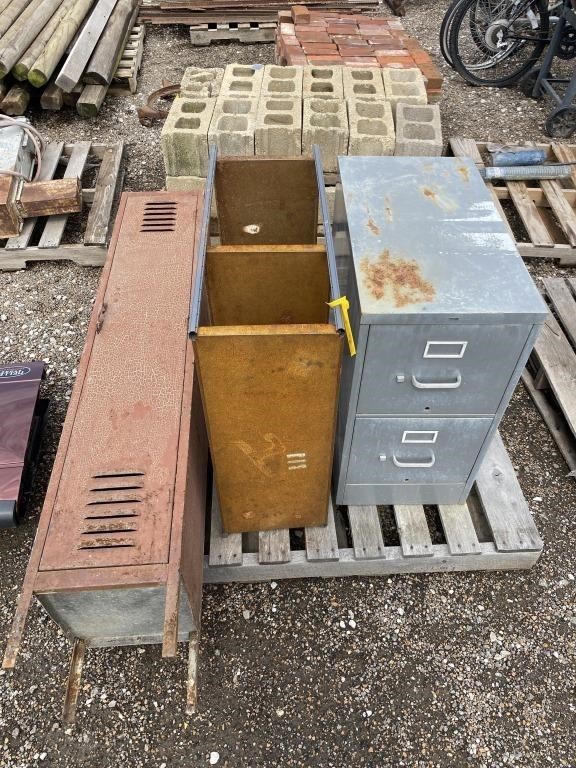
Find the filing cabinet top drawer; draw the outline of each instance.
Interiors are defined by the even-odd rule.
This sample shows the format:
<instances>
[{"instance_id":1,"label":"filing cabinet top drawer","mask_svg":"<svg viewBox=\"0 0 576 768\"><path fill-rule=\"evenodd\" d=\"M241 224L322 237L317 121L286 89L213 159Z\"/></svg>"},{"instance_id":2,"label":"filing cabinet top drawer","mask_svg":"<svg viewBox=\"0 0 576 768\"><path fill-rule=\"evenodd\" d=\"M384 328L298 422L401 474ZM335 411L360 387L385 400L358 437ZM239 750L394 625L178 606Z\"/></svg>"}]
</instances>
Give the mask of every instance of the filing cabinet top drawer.
<instances>
[{"instance_id":1,"label":"filing cabinet top drawer","mask_svg":"<svg viewBox=\"0 0 576 768\"><path fill-rule=\"evenodd\" d=\"M495 414L529 335L530 326L516 324L499 326L479 325L383 325L370 327L357 411L360 414L458 415L462 414L489 415Z\"/></svg>"},{"instance_id":2,"label":"filing cabinet top drawer","mask_svg":"<svg viewBox=\"0 0 576 768\"><path fill-rule=\"evenodd\" d=\"M410 322L425 313L428 322L446 321L447 316L468 318L467 322L486 322L482 317L490 315L490 322L544 322L546 309L474 163L467 158L381 157L340 157L339 162L344 204L336 207L342 212L334 217L334 233L348 231L362 323Z\"/></svg>"}]
</instances>

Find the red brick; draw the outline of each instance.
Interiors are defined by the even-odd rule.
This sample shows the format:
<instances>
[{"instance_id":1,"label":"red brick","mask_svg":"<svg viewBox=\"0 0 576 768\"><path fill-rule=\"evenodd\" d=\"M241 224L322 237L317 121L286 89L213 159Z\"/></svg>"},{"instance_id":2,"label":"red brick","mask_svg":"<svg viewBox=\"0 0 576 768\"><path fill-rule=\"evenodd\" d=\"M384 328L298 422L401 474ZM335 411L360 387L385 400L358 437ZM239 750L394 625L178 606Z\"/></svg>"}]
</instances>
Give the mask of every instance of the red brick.
<instances>
[{"instance_id":1,"label":"red brick","mask_svg":"<svg viewBox=\"0 0 576 768\"><path fill-rule=\"evenodd\" d=\"M342 46L338 46L339 53L343 57L374 57L374 52L370 46L365 48Z\"/></svg>"},{"instance_id":2,"label":"red brick","mask_svg":"<svg viewBox=\"0 0 576 768\"><path fill-rule=\"evenodd\" d=\"M312 55L308 56L308 62L311 64L324 65L328 65L341 64L342 60L340 56L332 54L325 54L323 55Z\"/></svg>"},{"instance_id":3,"label":"red brick","mask_svg":"<svg viewBox=\"0 0 576 768\"><path fill-rule=\"evenodd\" d=\"M348 66L378 66L378 60L374 57L348 56L343 57L344 64Z\"/></svg>"},{"instance_id":4,"label":"red brick","mask_svg":"<svg viewBox=\"0 0 576 768\"><path fill-rule=\"evenodd\" d=\"M410 59L402 60L390 61L385 58L379 57L378 60L379 64L382 68L399 69L406 69L415 67L415 63Z\"/></svg>"},{"instance_id":5,"label":"red brick","mask_svg":"<svg viewBox=\"0 0 576 768\"><path fill-rule=\"evenodd\" d=\"M291 12L287 10L282 10L278 12L278 24L285 23L292 23L293 21Z\"/></svg>"},{"instance_id":6,"label":"red brick","mask_svg":"<svg viewBox=\"0 0 576 768\"><path fill-rule=\"evenodd\" d=\"M386 47L374 46L374 50L377 55L386 56L391 58L404 57L408 57L410 56L409 52L402 49L390 49Z\"/></svg>"},{"instance_id":7,"label":"red brick","mask_svg":"<svg viewBox=\"0 0 576 768\"><path fill-rule=\"evenodd\" d=\"M338 54L338 49L336 45L324 43L304 43L302 46L303 51L308 55L313 54Z\"/></svg>"},{"instance_id":8,"label":"red brick","mask_svg":"<svg viewBox=\"0 0 576 768\"><path fill-rule=\"evenodd\" d=\"M380 43L397 45L396 39L391 35L383 35L385 34L374 35L370 34L367 38L367 42L371 44L375 44Z\"/></svg>"},{"instance_id":9,"label":"red brick","mask_svg":"<svg viewBox=\"0 0 576 768\"><path fill-rule=\"evenodd\" d=\"M310 13L305 5L293 5L291 11L292 9L292 17L295 24L304 23L308 23L310 20Z\"/></svg>"},{"instance_id":10,"label":"red brick","mask_svg":"<svg viewBox=\"0 0 576 768\"><path fill-rule=\"evenodd\" d=\"M363 38L359 37L350 36L344 35L333 35L332 38L334 43L350 47L369 47L368 43Z\"/></svg>"},{"instance_id":11,"label":"red brick","mask_svg":"<svg viewBox=\"0 0 576 768\"><path fill-rule=\"evenodd\" d=\"M419 51L414 49L411 53L412 57L417 64L432 64L433 62L431 56L427 52L422 50Z\"/></svg>"},{"instance_id":12,"label":"red brick","mask_svg":"<svg viewBox=\"0 0 576 768\"><path fill-rule=\"evenodd\" d=\"M318 43L322 42L326 43L330 43L332 42L329 36L325 32L321 31L313 31L301 32L303 33L298 32L297 36L301 43L307 42Z\"/></svg>"},{"instance_id":13,"label":"red brick","mask_svg":"<svg viewBox=\"0 0 576 768\"><path fill-rule=\"evenodd\" d=\"M329 34L342 35L353 35L358 34L358 26L355 24L340 24L333 22L327 24L327 31Z\"/></svg>"},{"instance_id":14,"label":"red brick","mask_svg":"<svg viewBox=\"0 0 576 768\"><path fill-rule=\"evenodd\" d=\"M441 89L443 82L443 77L441 72L436 65L432 63L433 64L423 64L419 66L420 69L427 82L427 90L429 89L434 90Z\"/></svg>"}]
</instances>

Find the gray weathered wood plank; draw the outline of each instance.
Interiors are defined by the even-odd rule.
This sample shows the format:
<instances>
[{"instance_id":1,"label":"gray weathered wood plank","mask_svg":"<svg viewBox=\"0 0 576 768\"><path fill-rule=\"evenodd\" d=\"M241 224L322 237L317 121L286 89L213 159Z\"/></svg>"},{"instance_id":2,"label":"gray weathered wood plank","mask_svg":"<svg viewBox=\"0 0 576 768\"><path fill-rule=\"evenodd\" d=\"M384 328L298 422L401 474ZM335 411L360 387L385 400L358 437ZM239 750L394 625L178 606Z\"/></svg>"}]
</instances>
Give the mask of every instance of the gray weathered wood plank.
<instances>
[{"instance_id":1,"label":"gray weathered wood plank","mask_svg":"<svg viewBox=\"0 0 576 768\"><path fill-rule=\"evenodd\" d=\"M68 219L67 215L50 216L46 223L38 245L39 248L53 248L59 245ZM64 174L64 178L81 177L90 151L91 142L86 141L75 143Z\"/></svg>"},{"instance_id":2,"label":"gray weathered wood plank","mask_svg":"<svg viewBox=\"0 0 576 768\"><path fill-rule=\"evenodd\" d=\"M259 532L259 551L258 556L260 564L273 564L289 562L291 558L289 531L288 529L280 529L276 530Z\"/></svg>"},{"instance_id":3,"label":"gray weathered wood plank","mask_svg":"<svg viewBox=\"0 0 576 768\"><path fill-rule=\"evenodd\" d=\"M452 555L478 555L482 552L468 508L465 504L458 504L456 505L439 505L439 512L447 543L449 550Z\"/></svg>"},{"instance_id":4,"label":"gray weathered wood plank","mask_svg":"<svg viewBox=\"0 0 576 768\"><path fill-rule=\"evenodd\" d=\"M576 245L576 215L572 207L564 195L563 190L558 180L541 180L540 185L553 212L571 247Z\"/></svg>"},{"instance_id":5,"label":"gray weathered wood plank","mask_svg":"<svg viewBox=\"0 0 576 768\"><path fill-rule=\"evenodd\" d=\"M209 553L209 566L241 565L242 561L242 534L238 533L231 534L227 534L223 531L220 508L219 502L215 486L213 486L211 512L211 523Z\"/></svg>"},{"instance_id":6,"label":"gray weathered wood plank","mask_svg":"<svg viewBox=\"0 0 576 768\"><path fill-rule=\"evenodd\" d=\"M330 498L328 508L327 522L326 526L321 526L309 527L305 529L305 539L306 551L308 560L313 561L338 560L339 552L332 501Z\"/></svg>"},{"instance_id":7,"label":"gray weathered wood plank","mask_svg":"<svg viewBox=\"0 0 576 768\"><path fill-rule=\"evenodd\" d=\"M123 152L123 143L119 142L105 150L95 187L94 198L88 219L84 236L84 243L88 245L105 245L108 239L112 207L118 189L118 185L121 178L120 168Z\"/></svg>"},{"instance_id":8,"label":"gray weathered wood plank","mask_svg":"<svg viewBox=\"0 0 576 768\"><path fill-rule=\"evenodd\" d=\"M535 345L534 351L540 364L544 367L549 384L572 432L576 437L576 355L554 316L549 314Z\"/></svg>"},{"instance_id":9,"label":"gray weathered wood plank","mask_svg":"<svg viewBox=\"0 0 576 768\"><path fill-rule=\"evenodd\" d=\"M393 505L397 525L403 554L407 557L414 557L431 556L433 552L430 534L423 506L419 505Z\"/></svg>"},{"instance_id":10,"label":"gray weathered wood plank","mask_svg":"<svg viewBox=\"0 0 576 768\"><path fill-rule=\"evenodd\" d=\"M354 554L357 559L368 559L381 558L385 557L385 549L377 506L348 506L348 513L354 550Z\"/></svg>"},{"instance_id":11,"label":"gray weathered wood plank","mask_svg":"<svg viewBox=\"0 0 576 768\"><path fill-rule=\"evenodd\" d=\"M242 566L214 568L208 565L208 558L205 559L204 578L205 583L224 583L233 582L244 583L268 581L272 579L297 578L319 578L362 576L378 576L411 573L439 573L454 572L529 569L538 561L541 551L499 552L492 543L481 543L480 554L454 556L447 545L434 545L433 557L405 558L399 546L386 547L386 556L378 559L358 560L353 549L341 549L339 561L309 562L304 551L294 551L290 562L264 566L260 565L256 554L244 554Z\"/></svg>"},{"instance_id":12,"label":"gray weathered wood plank","mask_svg":"<svg viewBox=\"0 0 576 768\"><path fill-rule=\"evenodd\" d=\"M571 432L568 428L562 414L555 410L551 405L546 395L536 387L534 380L530 373L525 369L522 375L522 380L540 413L565 460L570 470L576 470L576 448L573 436Z\"/></svg>"},{"instance_id":13,"label":"gray weathered wood plank","mask_svg":"<svg viewBox=\"0 0 576 768\"><path fill-rule=\"evenodd\" d=\"M48 180L53 178L57 168L64 146L64 142L52 142L47 145L42 157L42 163L39 175L37 181ZM34 228L38 220L36 217L25 220L21 231L19 235L8 239L5 246L6 250L16 250L26 248L32 236Z\"/></svg>"},{"instance_id":14,"label":"gray weathered wood plank","mask_svg":"<svg viewBox=\"0 0 576 768\"><path fill-rule=\"evenodd\" d=\"M527 185L521 181L511 181L506 183L511 198L533 244L537 246L554 246L554 241L539 214L538 209L527 192Z\"/></svg>"},{"instance_id":15,"label":"gray weathered wood plank","mask_svg":"<svg viewBox=\"0 0 576 768\"><path fill-rule=\"evenodd\" d=\"M517 479L512 464L498 432L496 432L480 468L476 481L476 487L494 538L495 545L499 551L541 550L543 544Z\"/></svg>"},{"instance_id":16,"label":"gray weathered wood plank","mask_svg":"<svg viewBox=\"0 0 576 768\"><path fill-rule=\"evenodd\" d=\"M68 245L61 245L54 248L27 247L23 249L7 251L0 249L0 270L5 271L19 270L25 268L27 262L69 260L81 266L94 267L99 267L104 264L107 253L107 248L100 246Z\"/></svg>"},{"instance_id":17,"label":"gray weathered wood plank","mask_svg":"<svg viewBox=\"0 0 576 768\"><path fill-rule=\"evenodd\" d=\"M568 337L571 341L573 346L576 347L576 301L568 283L564 278L544 278L543 282L545 290Z\"/></svg>"},{"instance_id":18,"label":"gray weathered wood plank","mask_svg":"<svg viewBox=\"0 0 576 768\"><path fill-rule=\"evenodd\" d=\"M70 52L55 82L64 91L68 93L78 84L110 16L118 0L99 0L87 19Z\"/></svg>"}]
</instances>

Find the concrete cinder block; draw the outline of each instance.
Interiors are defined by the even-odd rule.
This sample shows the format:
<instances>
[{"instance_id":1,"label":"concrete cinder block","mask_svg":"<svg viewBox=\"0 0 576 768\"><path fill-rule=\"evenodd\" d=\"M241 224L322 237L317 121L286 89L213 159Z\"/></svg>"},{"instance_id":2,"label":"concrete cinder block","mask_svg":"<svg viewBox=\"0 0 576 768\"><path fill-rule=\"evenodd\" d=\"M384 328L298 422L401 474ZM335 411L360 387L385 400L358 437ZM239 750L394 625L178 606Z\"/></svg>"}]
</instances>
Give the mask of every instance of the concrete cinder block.
<instances>
[{"instance_id":1,"label":"concrete cinder block","mask_svg":"<svg viewBox=\"0 0 576 768\"><path fill-rule=\"evenodd\" d=\"M264 71L261 94L275 97L287 97L302 99L302 67L298 66L288 66L266 65Z\"/></svg>"},{"instance_id":2,"label":"concrete cinder block","mask_svg":"<svg viewBox=\"0 0 576 768\"><path fill-rule=\"evenodd\" d=\"M311 154L314 143L320 147L323 169L327 172L334 172L338 171L337 156L347 154L349 134L348 119L346 102L338 99L304 99L303 109L302 152Z\"/></svg>"},{"instance_id":3,"label":"concrete cinder block","mask_svg":"<svg viewBox=\"0 0 576 768\"><path fill-rule=\"evenodd\" d=\"M300 156L302 151L302 103L300 99L262 95L258 104L255 132L255 154L266 156Z\"/></svg>"},{"instance_id":4,"label":"concrete cinder block","mask_svg":"<svg viewBox=\"0 0 576 768\"><path fill-rule=\"evenodd\" d=\"M384 87L382 79L381 70L377 67L372 67L361 66L357 67L343 67L342 71L344 95L346 99L362 97L362 98L381 99L385 99Z\"/></svg>"},{"instance_id":5,"label":"concrete cinder block","mask_svg":"<svg viewBox=\"0 0 576 768\"><path fill-rule=\"evenodd\" d=\"M226 66L220 88L220 96L236 98L244 98L259 99L261 90L264 71L263 65L230 64Z\"/></svg>"},{"instance_id":6,"label":"concrete cinder block","mask_svg":"<svg viewBox=\"0 0 576 768\"><path fill-rule=\"evenodd\" d=\"M335 66L307 66L303 67L303 98L328 99L344 99L344 94L343 87L342 66L337 65Z\"/></svg>"},{"instance_id":7,"label":"concrete cinder block","mask_svg":"<svg viewBox=\"0 0 576 768\"><path fill-rule=\"evenodd\" d=\"M378 101L370 99L348 99L349 127L350 131L348 151L349 155L385 156L394 154L396 140L393 117L390 103L385 100Z\"/></svg>"},{"instance_id":8,"label":"concrete cinder block","mask_svg":"<svg viewBox=\"0 0 576 768\"><path fill-rule=\"evenodd\" d=\"M394 154L398 156L442 156L443 146L440 112L439 105L415 105L398 102L396 112L396 146Z\"/></svg>"},{"instance_id":9,"label":"concrete cinder block","mask_svg":"<svg viewBox=\"0 0 576 768\"><path fill-rule=\"evenodd\" d=\"M165 185L167 191L186 191L203 192L205 187L206 179L204 178L192 176L166 176ZM217 218L217 211L215 198L214 194L211 203L211 218Z\"/></svg>"},{"instance_id":10,"label":"concrete cinder block","mask_svg":"<svg viewBox=\"0 0 576 768\"><path fill-rule=\"evenodd\" d=\"M212 68L188 67L184 72L181 82L181 93L183 96L192 97L198 96L203 97L218 97L224 73L224 68Z\"/></svg>"},{"instance_id":11,"label":"concrete cinder block","mask_svg":"<svg viewBox=\"0 0 576 768\"><path fill-rule=\"evenodd\" d=\"M215 98L188 98L180 96L175 98L161 132L161 144L163 152L166 174L170 176L206 176L208 167L208 132L216 102Z\"/></svg>"},{"instance_id":12,"label":"concrete cinder block","mask_svg":"<svg viewBox=\"0 0 576 768\"><path fill-rule=\"evenodd\" d=\"M254 139L258 101L250 98L233 98L221 94L216 102L208 133L209 144L216 144L220 155L254 155L255 149Z\"/></svg>"},{"instance_id":13,"label":"concrete cinder block","mask_svg":"<svg viewBox=\"0 0 576 768\"><path fill-rule=\"evenodd\" d=\"M386 97L390 102L392 106L393 114L395 114L396 108L398 102L427 105L427 98L425 82L421 72L418 68L401 69L383 68L382 75Z\"/></svg>"}]
</instances>

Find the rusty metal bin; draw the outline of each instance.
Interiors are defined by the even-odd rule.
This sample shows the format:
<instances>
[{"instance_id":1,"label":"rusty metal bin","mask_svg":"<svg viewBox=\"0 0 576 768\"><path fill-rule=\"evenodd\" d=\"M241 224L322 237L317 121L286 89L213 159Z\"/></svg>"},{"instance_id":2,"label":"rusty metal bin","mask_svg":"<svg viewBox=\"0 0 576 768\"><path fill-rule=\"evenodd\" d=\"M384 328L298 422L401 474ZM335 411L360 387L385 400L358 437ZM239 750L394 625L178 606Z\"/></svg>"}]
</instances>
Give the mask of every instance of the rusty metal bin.
<instances>
[{"instance_id":1,"label":"rusty metal bin","mask_svg":"<svg viewBox=\"0 0 576 768\"><path fill-rule=\"evenodd\" d=\"M330 230L326 226L327 244L317 243L318 201L325 221L329 220L322 173L318 158L218 158L212 147L204 204L204 218L191 308L190 327L198 373L223 527L229 533L325 524L329 498L342 344L340 310L330 309L327 303L340 297ZM210 205L215 191L220 243L209 243Z\"/></svg>"}]
</instances>

